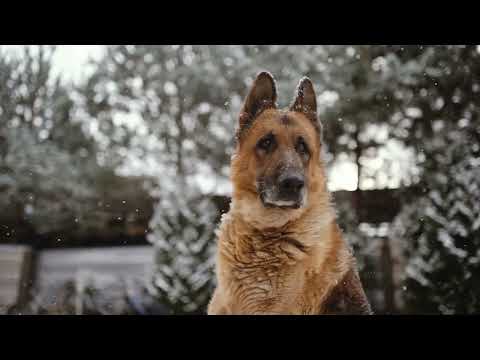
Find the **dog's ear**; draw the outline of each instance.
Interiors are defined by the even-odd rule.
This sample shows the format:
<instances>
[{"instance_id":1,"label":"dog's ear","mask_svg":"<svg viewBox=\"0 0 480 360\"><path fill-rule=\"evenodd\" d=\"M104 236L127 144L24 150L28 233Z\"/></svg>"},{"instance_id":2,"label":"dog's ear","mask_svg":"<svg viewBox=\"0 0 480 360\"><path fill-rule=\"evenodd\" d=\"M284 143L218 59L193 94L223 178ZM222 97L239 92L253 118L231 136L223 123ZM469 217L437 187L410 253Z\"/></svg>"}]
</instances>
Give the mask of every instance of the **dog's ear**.
<instances>
[{"instance_id":1,"label":"dog's ear","mask_svg":"<svg viewBox=\"0 0 480 360\"><path fill-rule=\"evenodd\" d=\"M240 114L239 123L239 128L242 129L254 119L259 113L261 111L267 108L276 108L277 92L274 78L269 72L260 72L257 76L247 96Z\"/></svg>"},{"instance_id":2,"label":"dog's ear","mask_svg":"<svg viewBox=\"0 0 480 360\"><path fill-rule=\"evenodd\" d=\"M316 119L317 109L316 94L313 85L311 81L308 77L303 77L300 81L297 87L296 92L295 98L290 108L291 111L302 112Z\"/></svg>"}]
</instances>

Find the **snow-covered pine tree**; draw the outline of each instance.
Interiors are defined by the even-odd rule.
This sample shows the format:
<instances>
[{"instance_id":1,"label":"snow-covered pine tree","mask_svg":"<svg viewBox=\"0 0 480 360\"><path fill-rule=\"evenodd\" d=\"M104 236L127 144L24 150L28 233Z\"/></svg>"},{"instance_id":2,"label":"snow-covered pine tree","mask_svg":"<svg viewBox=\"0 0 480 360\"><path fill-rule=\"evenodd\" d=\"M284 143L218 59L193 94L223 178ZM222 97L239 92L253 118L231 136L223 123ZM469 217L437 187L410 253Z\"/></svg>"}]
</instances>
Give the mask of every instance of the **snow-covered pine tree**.
<instances>
[{"instance_id":1,"label":"snow-covered pine tree","mask_svg":"<svg viewBox=\"0 0 480 360\"><path fill-rule=\"evenodd\" d=\"M201 195L198 188L193 185L187 186L180 178L177 183L175 192L169 194L163 193L151 222L152 233L148 237L156 248L156 271L153 281L155 292L161 302L166 305L172 313L177 314L196 313L200 314L205 312L214 284L213 280L214 258L214 234L216 214L216 209L209 198Z\"/></svg>"},{"instance_id":2,"label":"snow-covered pine tree","mask_svg":"<svg viewBox=\"0 0 480 360\"><path fill-rule=\"evenodd\" d=\"M471 313L477 310L480 303L479 273L479 216L480 212L479 171L479 152L480 146L479 127L480 85L477 78L471 75L480 71L480 54L476 46L436 46L427 48L428 54L423 80L417 85L418 94L411 105L419 109L419 116L412 124L409 140L417 150L417 161L421 168L422 192L406 199L406 205L395 221L394 235L404 246L406 265L403 293L409 312L436 313Z\"/></svg>"},{"instance_id":3,"label":"snow-covered pine tree","mask_svg":"<svg viewBox=\"0 0 480 360\"><path fill-rule=\"evenodd\" d=\"M430 182L428 192L414 203L405 208L396 224L396 235L406 242L411 242L411 246L406 246L406 255L407 261L405 285L405 297L408 306L415 311L425 313L466 314L478 311L480 304L480 153L480 141L477 131L476 136L468 136L463 132L456 132L456 138L449 136L442 151L442 156L437 156L442 172L438 172Z\"/></svg>"}]
</instances>

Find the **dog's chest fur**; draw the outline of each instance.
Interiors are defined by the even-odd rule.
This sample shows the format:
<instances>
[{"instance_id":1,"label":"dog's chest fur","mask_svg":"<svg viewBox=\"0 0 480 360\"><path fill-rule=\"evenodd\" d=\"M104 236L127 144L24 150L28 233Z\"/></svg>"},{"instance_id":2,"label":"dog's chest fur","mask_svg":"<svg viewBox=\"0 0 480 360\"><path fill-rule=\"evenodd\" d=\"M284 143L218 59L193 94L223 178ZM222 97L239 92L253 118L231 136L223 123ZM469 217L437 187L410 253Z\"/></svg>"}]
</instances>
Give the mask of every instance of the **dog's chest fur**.
<instances>
[{"instance_id":1,"label":"dog's chest fur","mask_svg":"<svg viewBox=\"0 0 480 360\"><path fill-rule=\"evenodd\" d=\"M228 215L223 219L219 232L219 249L217 271L219 286L213 300L222 303L217 305L223 313L232 314L318 314L324 312L325 301L334 287L340 282L351 267L351 255L342 240L337 234L334 222L321 224L317 222L317 226L307 226L303 224L286 225L282 228L257 230L238 218Z\"/></svg>"}]
</instances>

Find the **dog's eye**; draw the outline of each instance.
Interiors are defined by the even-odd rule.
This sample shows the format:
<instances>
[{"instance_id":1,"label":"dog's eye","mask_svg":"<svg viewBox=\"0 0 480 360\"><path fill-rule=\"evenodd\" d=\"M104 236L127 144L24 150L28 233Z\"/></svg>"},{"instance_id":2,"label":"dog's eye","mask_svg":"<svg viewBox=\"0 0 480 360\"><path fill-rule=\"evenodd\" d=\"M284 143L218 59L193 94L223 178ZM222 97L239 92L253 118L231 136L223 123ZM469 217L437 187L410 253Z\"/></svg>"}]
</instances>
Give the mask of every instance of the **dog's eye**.
<instances>
[{"instance_id":1,"label":"dog's eye","mask_svg":"<svg viewBox=\"0 0 480 360\"><path fill-rule=\"evenodd\" d=\"M271 134L268 135L260 140L257 144L257 148L265 151L269 151L274 145L275 140L273 135Z\"/></svg>"},{"instance_id":2,"label":"dog's eye","mask_svg":"<svg viewBox=\"0 0 480 360\"><path fill-rule=\"evenodd\" d=\"M305 141L302 137L300 137L297 142L296 149L299 154L304 155L309 155L309 150L307 145Z\"/></svg>"}]
</instances>

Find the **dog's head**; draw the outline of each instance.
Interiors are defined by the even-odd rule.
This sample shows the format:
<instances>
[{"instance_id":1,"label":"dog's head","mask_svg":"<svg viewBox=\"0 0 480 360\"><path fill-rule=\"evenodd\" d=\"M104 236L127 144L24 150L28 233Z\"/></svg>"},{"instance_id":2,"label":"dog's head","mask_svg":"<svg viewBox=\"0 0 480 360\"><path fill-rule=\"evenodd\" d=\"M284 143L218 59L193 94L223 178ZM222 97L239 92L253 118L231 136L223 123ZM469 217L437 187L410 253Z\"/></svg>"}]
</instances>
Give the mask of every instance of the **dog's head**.
<instances>
[{"instance_id":1,"label":"dog's head","mask_svg":"<svg viewBox=\"0 0 480 360\"><path fill-rule=\"evenodd\" d=\"M317 117L316 95L311 81L307 78L303 78L298 85L292 104L288 109L282 110L277 109L276 102L277 94L274 79L268 72L262 72L257 77L246 99L240 115L236 138L237 142L235 155L232 160L232 178L235 199L248 197L249 201L258 201L264 209L281 210L285 212L299 210L307 206L313 193L323 189L325 181L321 157L321 125Z\"/></svg>"}]
</instances>

